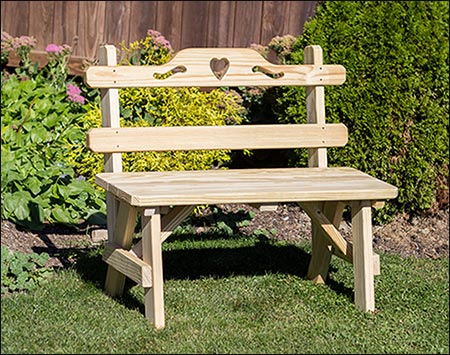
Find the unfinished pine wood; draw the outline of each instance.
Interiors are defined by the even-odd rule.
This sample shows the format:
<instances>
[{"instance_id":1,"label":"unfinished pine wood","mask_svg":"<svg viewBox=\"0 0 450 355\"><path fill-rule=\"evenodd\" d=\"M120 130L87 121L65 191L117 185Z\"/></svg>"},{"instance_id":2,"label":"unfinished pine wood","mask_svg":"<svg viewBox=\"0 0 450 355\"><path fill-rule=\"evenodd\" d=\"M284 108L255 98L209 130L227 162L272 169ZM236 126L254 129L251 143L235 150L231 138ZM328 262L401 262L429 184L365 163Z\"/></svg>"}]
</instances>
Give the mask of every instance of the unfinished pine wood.
<instances>
[{"instance_id":1,"label":"unfinished pine wood","mask_svg":"<svg viewBox=\"0 0 450 355\"><path fill-rule=\"evenodd\" d=\"M353 245L345 239L339 231L339 226L342 218L342 214L345 206L343 202L331 202L323 203L321 208L317 203L307 202L301 202L300 205L323 234L323 238L317 238L317 242L327 241L321 245L315 245L320 251L313 253L308 272L308 278L317 283L325 283L328 271L331 254L333 254L348 262L353 263ZM380 264L379 255L373 252L372 261L374 275L380 275Z\"/></svg>"},{"instance_id":2,"label":"unfinished pine wood","mask_svg":"<svg viewBox=\"0 0 450 355\"><path fill-rule=\"evenodd\" d=\"M300 206L307 212L311 219L311 240L312 252L307 274L307 278L311 280L315 283L321 284L325 283L327 278L332 254L332 245L337 245L333 240L333 236L327 234L327 230L323 226L323 219L326 219L328 225L337 228L339 227L341 221L344 204L340 202L300 202ZM317 220L316 211L320 211L321 220Z\"/></svg>"},{"instance_id":3,"label":"unfinished pine wood","mask_svg":"<svg viewBox=\"0 0 450 355\"><path fill-rule=\"evenodd\" d=\"M120 114L118 89L101 89L102 127L120 127ZM111 243L114 233L118 204L114 196L107 192L106 196L107 221L108 239ZM99 63L102 65L117 65L117 57L116 48L110 45L100 46L99 53ZM120 153L113 153L111 154L104 154L104 172L122 172L122 158Z\"/></svg>"},{"instance_id":4,"label":"unfinished pine wood","mask_svg":"<svg viewBox=\"0 0 450 355\"><path fill-rule=\"evenodd\" d=\"M101 60L104 65L89 67L85 78L89 85L101 88L103 93L102 112L105 117L101 128L92 129L88 134L88 146L92 151L106 154L105 173L97 174L96 181L114 201L120 201L118 212L108 207L108 219L115 220L113 244L107 246L103 258L109 265L106 284L107 292L116 296L122 292L125 276L144 286L145 316L159 329L165 326L163 286L162 243L183 220L199 205L242 203L273 211L279 202L295 202L300 204L312 220L312 255L307 277L319 283L325 283L332 253L354 264L355 302L357 308L366 311L374 311L374 275L379 273L379 257L372 251L371 208L381 206L384 200L395 198L398 192L396 187L355 169L347 167L327 167L327 147L340 147L347 143L347 128L341 124L326 124L324 86L342 84L345 80L345 69L338 65L324 65L320 46L308 46L305 50L305 65L277 65L270 63L255 51L247 48L192 48L180 51L169 63L161 66L112 66L113 59ZM121 87L242 86L276 86L281 85L306 85L307 124L182 127L170 127L120 128L117 89ZM122 172L119 158L122 152L146 151L199 150L282 149L287 148L309 148L308 168L236 169L223 169L200 171ZM353 244L340 234L339 227L345 205L351 205ZM142 240L129 251L138 212L141 216ZM102 48L104 56L112 55L114 47Z\"/></svg>"},{"instance_id":5,"label":"unfinished pine wood","mask_svg":"<svg viewBox=\"0 0 450 355\"><path fill-rule=\"evenodd\" d=\"M127 250L130 249L134 233L137 214L137 210L126 203L120 203L119 206L113 240L114 245ZM108 267L105 284L105 292L111 296L119 296L122 294L125 282L125 278L124 274L114 268L113 266L109 265Z\"/></svg>"},{"instance_id":6,"label":"unfinished pine wood","mask_svg":"<svg viewBox=\"0 0 450 355\"><path fill-rule=\"evenodd\" d=\"M161 242L163 242L172 234L173 230L185 220L194 210L195 206L175 206L165 215L161 218L161 230L160 234L161 238ZM142 257L142 239L133 246L132 250L138 257ZM164 210L161 207L160 210Z\"/></svg>"},{"instance_id":7,"label":"unfinished pine wood","mask_svg":"<svg viewBox=\"0 0 450 355\"><path fill-rule=\"evenodd\" d=\"M311 86L306 88L306 98L307 122L311 124L325 124L325 103L324 86ZM327 150L324 148L310 146L308 150L309 157L308 166L311 167L327 167ZM316 45L317 46L310 45L305 48L304 58L305 64L319 65L319 66L323 65L323 56L321 47Z\"/></svg>"},{"instance_id":8,"label":"unfinished pine wood","mask_svg":"<svg viewBox=\"0 0 450 355\"><path fill-rule=\"evenodd\" d=\"M347 127L342 124L287 124L284 125L205 126L159 127L98 128L91 129L87 135L87 145L92 151L105 153L122 152L149 151L224 149L238 150L245 149L275 149L299 147L325 147L344 146L347 142Z\"/></svg>"},{"instance_id":9,"label":"unfinished pine wood","mask_svg":"<svg viewBox=\"0 0 450 355\"><path fill-rule=\"evenodd\" d=\"M142 254L143 261L151 266L152 279L152 283L151 287L144 287L144 293L145 315L150 321L154 323L155 328L159 329L165 327L164 301L163 290L163 276L162 253L162 245L160 233L161 229L161 223L160 214L158 213L149 216L141 215L142 231Z\"/></svg>"},{"instance_id":10,"label":"unfinished pine wood","mask_svg":"<svg viewBox=\"0 0 450 355\"><path fill-rule=\"evenodd\" d=\"M114 268L114 269L128 277L138 284L144 287L152 287L152 271L150 266L142 261L137 255L130 251L121 248L115 247L111 243L104 248L103 260Z\"/></svg>"},{"instance_id":11,"label":"unfinished pine wood","mask_svg":"<svg viewBox=\"0 0 450 355\"><path fill-rule=\"evenodd\" d=\"M352 214L352 227L353 243L354 287L355 304L357 308L365 312L371 311L375 311L374 277L373 262L372 233L371 210L371 201L354 201L351 206Z\"/></svg>"},{"instance_id":12,"label":"unfinished pine wood","mask_svg":"<svg viewBox=\"0 0 450 355\"><path fill-rule=\"evenodd\" d=\"M300 205L310 217L322 230L327 237L329 241L336 249L340 250L342 254L349 255L348 261L352 260L351 259L351 246L344 238L339 231L338 228L342 214L343 206L337 206L333 208L330 214L331 216L340 215L337 223L332 223L322 211L320 208L315 208L313 204L307 203L300 203ZM334 212L336 211L340 213Z\"/></svg>"},{"instance_id":13,"label":"unfinished pine wood","mask_svg":"<svg viewBox=\"0 0 450 355\"><path fill-rule=\"evenodd\" d=\"M134 206L152 206L191 205L231 203L295 202L300 201L346 201L366 199L385 199L394 198L398 190L393 186L352 168L282 168L280 169L250 169L228 170L150 172L122 173L102 173L97 175L96 183L119 198Z\"/></svg>"},{"instance_id":14,"label":"unfinished pine wood","mask_svg":"<svg viewBox=\"0 0 450 355\"><path fill-rule=\"evenodd\" d=\"M88 86L99 88L148 87L173 87L196 86L205 87L232 86L281 86L292 85L303 86L326 85L339 85L344 83L346 75L345 67L338 65L276 65L267 61L255 50L247 48L189 48L179 51L167 64L156 66L90 66L85 73L85 81ZM214 69L214 62L225 68L219 76ZM170 76L163 79L164 74Z\"/></svg>"}]
</instances>

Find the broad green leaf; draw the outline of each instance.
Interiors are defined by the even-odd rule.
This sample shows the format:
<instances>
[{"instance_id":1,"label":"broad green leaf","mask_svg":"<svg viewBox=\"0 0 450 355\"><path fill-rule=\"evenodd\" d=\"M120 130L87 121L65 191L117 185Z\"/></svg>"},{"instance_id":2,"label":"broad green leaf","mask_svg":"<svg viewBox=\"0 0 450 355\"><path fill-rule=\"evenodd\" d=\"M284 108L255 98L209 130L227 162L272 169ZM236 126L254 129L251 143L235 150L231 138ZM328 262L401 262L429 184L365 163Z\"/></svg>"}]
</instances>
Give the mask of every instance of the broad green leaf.
<instances>
[{"instance_id":1,"label":"broad green leaf","mask_svg":"<svg viewBox=\"0 0 450 355\"><path fill-rule=\"evenodd\" d=\"M27 205L23 204L18 204L20 205L17 205L14 211L14 213L18 220L24 221L28 219L30 215L30 211Z\"/></svg>"},{"instance_id":2,"label":"broad green leaf","mask_svg":"<svg viewBox=\"0 0 450 355\"><path fill-rule=\"evenodd\" d=\"M47 140L47 130L41 125L40 125L33 128L30 133L32 143L39 143Z\"/></svg>"},{"instance_id":3,"label":"broad green leaf","mask_svg":"<svg viewBox=\"0 0 450 355\"><path fill-rule=\"evenodd\" d=\"M47 115L46 118L41 122L48 128L52 128L56 126L60 121L60 120L59 116L54 113Z\"/></svg>"},{"instance_id":4,"label":"broad green leaf","mask_svg":"<svg viewBox=\"0 0 450 355\"><path fill-rule=\"evenodd\" d=\"M69 196L69 190L68 186L62 185L57 185L57 191L60 196L65 200L67 200Z\"/></svg>"},{"instance_id":5,"label":"broad green leaf","mask_svg":"<svg viewBox=\"0 0 450 355\"><path fill-rule=\"evenodd\" d=\"M54 219L58 222L63 223L70 223L70 217L68 211L58 206L52 209L52 215Z\"/></svg>"},{"instance_id":6,"label":"broad green leaf","mask_svg":"<svg viewBox=\"0 0 450 355\"><path fill-rule=\"evenodd\" d=\"M77 196L82 193L85 189L87 184L89 184L84 181L78 180L73 180L68 186L67 184L68 195L71 196Z\"/></svg>"},{"instance_id":7,"label":"broad green leaf","mask_svg":"<svg viewBox=\"0 0 450 355\"><path fill-rule=\"evenodd\" d=\"M26 184L27 186L34 195L37 195L41 190L41 183L39 179L33 176L34 177L31 177L26 180Z\"/></svg>"}]
</instances>

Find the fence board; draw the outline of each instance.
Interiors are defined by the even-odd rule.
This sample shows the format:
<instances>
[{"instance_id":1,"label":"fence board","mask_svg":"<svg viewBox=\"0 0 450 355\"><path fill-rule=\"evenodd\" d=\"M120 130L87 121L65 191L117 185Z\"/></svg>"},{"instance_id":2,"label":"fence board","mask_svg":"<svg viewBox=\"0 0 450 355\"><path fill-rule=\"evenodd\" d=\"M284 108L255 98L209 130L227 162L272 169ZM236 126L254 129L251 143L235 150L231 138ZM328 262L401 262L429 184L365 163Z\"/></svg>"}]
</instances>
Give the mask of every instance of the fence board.
<instances>
[{"instance_id":1,"label":"fence board","mask_svg":"<svg viewBox=\"0 0 450 355\"><path fill-rule=\"evenodd\" d=\"M289 34L296 35L303 33L303 29L304 23L314 14L318 1L293 1L295 2L287 1L290 3L289 12L289 17L285 19L287 28L289 28Z\"/></svg>"},{"instance_id":2,"label":"fence board","mask_svg":"<svg viewBox=\"0 0 450 355\"><path fill-rule=\"evenodd\" d=\"M235 22L235 27L233 41L233 47L247 47L254 43L259 43L262 18L262 1L236 1Z\"/></svg>"},{"instance_id":3,"label":"fence board","mask_svg":"<svg viewBox=\"0 0 450 355\"><path fill-rule=\"evenodd\" d=\"M156 30L163 34L165 38L169 41L174 49L177 50L181 47L181 33L182 23L183 1L159 1L158 4L157 13Z\"/></svg>"},{"instance_id":4,"label":"fence board","mask_svg":"<svg viewBox=\"0 0 450 355\"><path fill-rule=\"evenodd\" d=\"M29 25L28 32L36 38L37 42L46 46L48 43L52 43L53 39L54 27L54 1L30 1L30 10Z\"/></svg>"},{"instance_id":5,"label":"fence board","mask_svg":"<svg viewBox=\"0 0 450 355\"><path fill-rule=\"evenodd\" d=\"M29 33L29 20L30 12L29 14L30 1L7 1L2 1L2 14L1 18L2 22L2 31L7 31L11 36L33 35Z\"/></svg>"},{"instance_id":6,"label":"fence board","mask_svg":"<svg viewBox=\"0 0 450 355\"><path fill-rule=\"evenodd\" d=\"M279 21L280 18L285 18L289 16L290 2L282 1L265 1L263 4L263 10L261 32L261 39L260 43L264 44L268 44L271 39L273 38L273 34L286 33L288 32L288 28L285 24L285 21Z\"/></svg>"},{"instance_id":7,"label":"fence board","mask_svg":"<svg viewBox=\"0 0 450 355\"><path fill-rule=\"evenodd\" d=\"M123 41L127 41L129 36L130 21L131 17L131 2L127 2L123 1L117 2L109 1L106 3L105 28L105 42L118 44Z\"/></svg>"},{"instance_id":8,"label":"fence board","mask_svg":"<svg viewBox=\"0 0 450 355\"><path fill-rule=\"evenodd\" d=\"M79 10L80 18L78 26L79 39L79 43L83 45L83 56L87 57L89 60L93 60L96 56L98 48L101 43L105 43L105 13L106 1L79 1Z\"/></svg>"},{"instance_id":9,"label":"fence board","mask_svg":"<svg viewBox=\"0 0 450 355\"><path fill-rule=\"evenodd\" d=\"M77 47L78 41L77 31L78 23L78 1L55 1L54 14L54 24L52 40L51 42L57 44L67 44L72 46L74 55L77 50L79 50ZM46 44L50 43L50 41L46 40Z\"/></svg>"},{"instance_id":10,"label":"fence board","mask_svg":"<svg viewBox=\"0 0 450 355\"><path fill-rule=\"evenodd\" d=\"M206 45L207 41L208 13L208 4L211 1L194 1L187 7L185 2L183 8L182 35L182 41L183 47L202 47Z\"/></svg>"},{"instance_id":11,"label":"fence board","mask_svg":"<svg viewBox=\"0 0 450 355\"><path fill-rule=\"evenodd\" d=\"M206 45L208 47L233 47L234 22L235 18L236 1L214 1L209 3L208 27Z\"/></svg>"},{"instance_id":12,"label":"fence board","mask_svg":"<svg viewBox=\"0 0 450 355\"><path fill-rule=\"evenodd\" d=\"M131 10L131 19L130 32L128 38L123 40L129 41L127 43L133 42L144 38L146 35L148 29L156 29L156 21L157 5L158 1L132 1Z\"/></svg>"}]
</instances>

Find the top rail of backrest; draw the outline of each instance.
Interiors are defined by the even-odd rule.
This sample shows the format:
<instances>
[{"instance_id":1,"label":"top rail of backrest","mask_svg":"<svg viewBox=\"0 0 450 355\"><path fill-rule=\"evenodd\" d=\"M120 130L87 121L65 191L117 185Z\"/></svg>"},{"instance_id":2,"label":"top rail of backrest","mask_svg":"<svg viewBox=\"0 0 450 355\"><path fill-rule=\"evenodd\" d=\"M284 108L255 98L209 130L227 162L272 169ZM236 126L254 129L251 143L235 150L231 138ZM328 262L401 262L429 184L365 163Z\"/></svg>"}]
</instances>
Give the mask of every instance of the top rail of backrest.
<instances>
[{"instance_id":1,"label":"top rail of backrest","mask_svg":"<svg viewBox=\"0 0 450 355\"><path fill-rule=\"evenodd\" d=\"M344 83L346 76L346 69L340 65L317 65L309 64L287 65L277 65L269 62L254 49L246 48L187 48L180 51L166 64L154 66L125 65L103 66L90 66L85 72L85 82L89 87L96 88L154 87L185 87L189 86L208 87L216 87L227 86L231 87L244 86L315 86L338 85Z\"/></svg>"}]
</instances>

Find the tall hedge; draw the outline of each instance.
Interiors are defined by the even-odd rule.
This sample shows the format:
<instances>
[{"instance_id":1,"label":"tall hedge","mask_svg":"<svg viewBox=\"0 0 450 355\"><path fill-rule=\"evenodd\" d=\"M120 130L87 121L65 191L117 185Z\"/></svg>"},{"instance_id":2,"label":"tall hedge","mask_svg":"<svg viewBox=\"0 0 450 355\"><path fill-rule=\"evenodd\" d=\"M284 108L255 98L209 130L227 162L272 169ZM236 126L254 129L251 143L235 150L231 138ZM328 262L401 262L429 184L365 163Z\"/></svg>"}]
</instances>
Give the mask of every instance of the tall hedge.
<instances>
[{"instance_id":1,"label":"tall hedge","mask_svg":"<svg viewBox=\"0 0 450 355\"><path fill-rule=\"evenodd\" d=\"M323 48L324 64L342 64L347 69L347 80L342 86L325 88L327 122L344 122L349 127L349 141L345 148L329 149L329 166L352 166L391 183L399 188L399 197L376 214L377 221L388 219L399 212L414 214L426 211L435 211L448 203L449 117L449 3L425 1L326 1L319 6L313 19L306 23L303 35L299 37L288 60L292 63L304 63L303 52L306 45L319 45ZM280 122L306 122L305 106L297 104L306 100L304 88L280 88L275 115ZM300 166L306 164L306 156L303 152L296 155L293 164Z\"/></svg>"}]
</instances>

